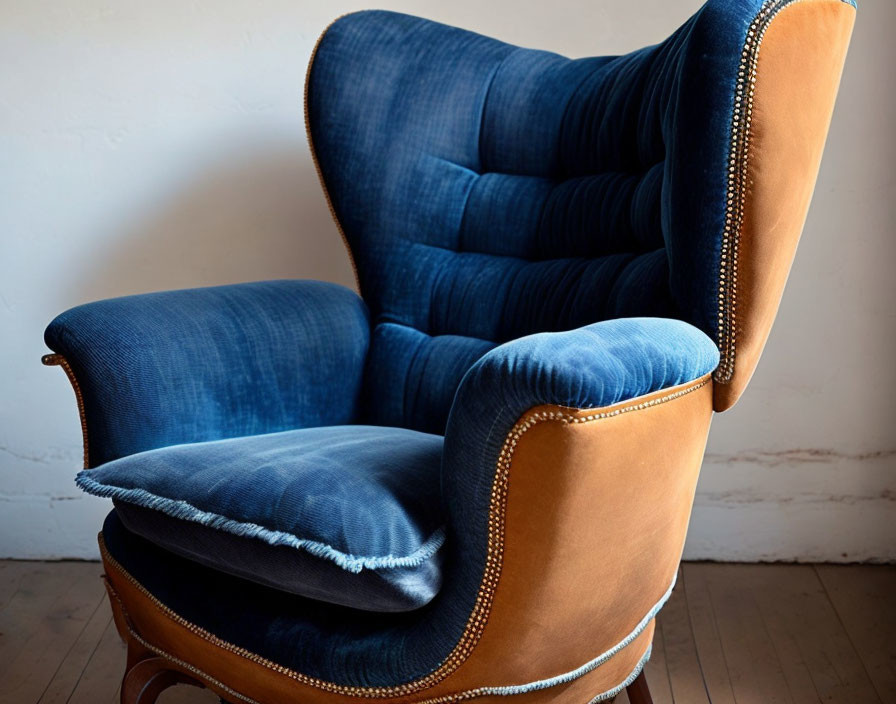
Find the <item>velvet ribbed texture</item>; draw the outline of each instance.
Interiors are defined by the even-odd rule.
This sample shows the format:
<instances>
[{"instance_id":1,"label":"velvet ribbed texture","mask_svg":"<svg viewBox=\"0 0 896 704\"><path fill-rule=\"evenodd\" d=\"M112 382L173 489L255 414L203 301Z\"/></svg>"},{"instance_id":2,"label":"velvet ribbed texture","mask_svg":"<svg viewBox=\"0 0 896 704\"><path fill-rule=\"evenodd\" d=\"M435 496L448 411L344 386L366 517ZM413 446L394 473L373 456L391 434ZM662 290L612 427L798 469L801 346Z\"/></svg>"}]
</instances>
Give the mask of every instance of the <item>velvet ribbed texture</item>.
<instances>
[{"instance_id":1,"label":"velvet ribbed texture","mask_svg":"<svg viewBox=\"0 0 896 704\"><path fill-rule=\"evenodd\" d=\"M442 662L459 639L471 611L484 568L489 498L501 444L515 422L527 409L540 404L601 407L699 378L714 369L719 355L711 340L686 323L653 319L630 319L599 323L571 332L538 334L507 343L486 354L465 375L452 408L442 460L442 496L447 510L448 534L443 553L443 587L429 604L415 611L388 617L333 607L295 597L288 598L229 577L218 579L212 571L147 546L123 532L114 516L103 530L111 553L167 606L222 638L312 676L342 684L386 686L424 675ZM216 589L198 598L199 586L215 579ZM369 530L378 530L379 517L371 514ZM88 472L87 476L102 476L102 468ZM438 492L437 479L426 492ZM602 509L596 496L595 512Z\"/></svg>"},{"instance_id":2,"label":"velvet ribbed texture","mask_svg":"<svg viewBox=\"0 0 896 704\"><path fill-rule=\"evenodd\" d=\"M332 426L169 447L132 455L80 473L76 483L87 492L114 499L127 526L166 547L217 568L298 594L362 609L384 611L410 610L426 604L437 592L441 581L438 552L445 540L439 486L443 438L406 429L363 426ZM133 505L154 511L156 521L141 511L132 512ZM216 531L196 531L195 523Z\"/></svg>"},{"instance_id":3,"label":"velvet ribbed texture","mask_svg":"<svg viewBox=\"0 0 896 704\"><path fill-rule=\"evenodd\" d=\"M298 428L350 423L357 420L361 376L370 338L366 306L350 289L315 281L273 281L124 297L86 304L66 311L53 320L45 332L46 345L69 360L83 395L90 465L96 466L120 457L168 445L258 434Z\"/></svg>"},{"instance_id":4,"label":"velvet ribbed texture","mask_svg":"<svg viewBox=\"0 0 896 704\"><path fill-rule=\"evenodd\" d=\"M725 189L737 70L748 26L761 7L761 0L711 0L666 42L623 56L571 60L420 19L378 10L351 14L337 21L322 38L308 77L309 128L326 186L356 261L369 324L362 304L339 288L327 293L292 282L287 291L260 289L271 305L254 306L254 288L89 306L50 327L48 344L68 357L83 387L97 463L153 447L309 426L363 421L445 434L441 479L447 529L442 588L432 601L415 612L384 616L283 595L178 558L125 531L113 513L105 529L110 552L164 603L219 636L315 677L347 685L390 686L425 675L444 661L464 631L483 574L489 497L501 443L521 414L534 405L603 406L696 379L715 368L720 245L725 215ZM213 335L180 311L190 295L209 296L197 309L219 330L236 329L236 335ZM190 379L196 374L209 381L207 397ZM176 412L171 420L161 409L170 395ZM275 349L272 377L265 363L270 345ZM174 331L163 321L174 310ZM217 355L199 354L211 343Z\"/></svg>"},{"instance_id":5,"label":"velvet ribbed texture","mask_svg":"<svg viewBox=\"0 0 896 704\"><path fill-rule=\"evenodd\" d=\"M362 293L374 321L363 410L368 420L443 433L452 396L466 367L487 348L530 333L565 330L623 316L657 316L684 319L714 338L717 331L720 247L724 223L734 87L747 28L762 3L757 0L712 0L664 43L625 55L572 60L548 52L526 49L415 17L380 11L354 13L335 22L321 40L309 77L308 112L311 135L329 193L357 263Z\"/></svg>"}]
</instances>

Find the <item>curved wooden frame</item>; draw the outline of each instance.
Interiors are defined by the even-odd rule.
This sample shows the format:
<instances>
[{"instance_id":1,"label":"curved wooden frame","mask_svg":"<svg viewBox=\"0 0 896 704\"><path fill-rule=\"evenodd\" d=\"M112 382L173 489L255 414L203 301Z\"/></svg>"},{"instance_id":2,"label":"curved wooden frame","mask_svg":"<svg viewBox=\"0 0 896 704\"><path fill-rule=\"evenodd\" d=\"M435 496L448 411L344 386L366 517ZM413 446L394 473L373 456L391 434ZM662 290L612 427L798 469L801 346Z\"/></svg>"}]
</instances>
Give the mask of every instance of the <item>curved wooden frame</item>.
<instances>
[{"instance_id":1,"label":"curved wooden frame","mask_svg":"<svg viewBox=\"0 0 896 704\"><path fill-rule=\"evenodd\" d=\"M174 668L168 660L154 654L131 641L128 645L128 664L121 685L120 704L154 704L162 691L176 684L183 683L203 688L206 686L200 681Z\"/></svg>"}]
</instances>

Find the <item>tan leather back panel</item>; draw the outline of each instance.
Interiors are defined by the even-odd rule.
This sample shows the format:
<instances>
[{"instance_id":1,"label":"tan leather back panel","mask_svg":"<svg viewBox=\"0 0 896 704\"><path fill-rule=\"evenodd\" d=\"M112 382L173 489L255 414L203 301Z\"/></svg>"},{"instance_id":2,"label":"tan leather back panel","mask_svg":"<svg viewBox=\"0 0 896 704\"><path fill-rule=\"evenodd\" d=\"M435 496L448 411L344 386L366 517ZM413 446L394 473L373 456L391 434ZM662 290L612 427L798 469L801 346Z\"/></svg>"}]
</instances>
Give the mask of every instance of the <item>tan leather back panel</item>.
<instances>
[{"instance_id":1,"label":"tan leather back panel","mask_svg":"<svg viewBox=\"0 0 896 704\"><path fill-rule=\"evenodd\" d=\"M744 215L740 236L734 305L734 372L728 380L716 376L714 407L721 412L735 403L752 376L774 321L812 196L855 17L855 8L840 0L800 0L785 7L772 19L759 49L748 157L748 176Z\"/></svg>"}]
</instances>

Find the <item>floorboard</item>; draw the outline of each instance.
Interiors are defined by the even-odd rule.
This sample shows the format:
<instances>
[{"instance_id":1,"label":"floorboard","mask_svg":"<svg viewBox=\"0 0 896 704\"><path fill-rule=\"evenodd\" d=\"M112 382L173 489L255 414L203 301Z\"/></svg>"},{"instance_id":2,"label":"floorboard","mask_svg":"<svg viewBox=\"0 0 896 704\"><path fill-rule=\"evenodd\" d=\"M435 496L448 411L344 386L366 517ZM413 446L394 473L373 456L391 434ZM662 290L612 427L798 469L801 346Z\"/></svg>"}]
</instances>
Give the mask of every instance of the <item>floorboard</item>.
<instances>
[{"instance_id":1,"label":"floorboard","mask_svg":"<svg viewBox=\"0 0 896 704\"><path fill-rule=\"evenodd\" d=\"M705 575L704 565L687 565L683 565L684 588L687 596L690 624L699 658L700 669L707 694L712 704L736 704L731 684L721 636L712 600Z\"/></svg>"},{"instance_id":2,"label":"floorboard","mask_svg":"<svg viewBox=\"0 0 896 704\"><path fill-rule=\"evenodd\" d=\"M836 611L853 647L860 657L878 697L885 703L896 702L896 566L851 566L817 565L816 571L831 603Z\"/></svg>"},{"instance_id":3,"label":"floorboard","mask_svg":"<svg viewBox=\"0 0 896 704\"><path fill-rule=\"evenodd\" d=\"M688 612L687 597L682 578L679 578L671 596L664 608L658 621L658 626L662 633L668 675L673 702L688 702L692 704L709 704L710 701L704 683L695 640Z\"/></svg>"},{"instance_id":4,"label":"floorboard","mask_svg":"<svg viewBox=\"0 0 896 704\"><path fill-rule=\"evenodd\" d=\"M67 704L110 704L118 701L119 684L124 671L126 654L125 647L118 634L110 616L102 632L80 677L67 700Z\"/></svg>"},{"instance_id":5,"label":"floorboard","mask_svg":"<svg viewBox=\"0 0 896 704\"><path fill-rule=\"evenodd\" d=\"M674 704L665 651L665 642L661 626L659 624L655 630L652 655L645 668L645 673L650 691L655 704Z\"/></svg>"},{"instance_id":6,"label":"floorboard","mask_svg":"<svg viewBox=\"0 0 896 704\"><path fill-rule=\"evenodd\" d=\"M744 566L741 578L751 589L767 629L772 635L775 646L782 654L780 659L790 688L798 702L821 701L832 704L881 704L861 659L850 639L813 566L807 565L780 565L774 574L755 565ZM809 688L806 674L814 687L814 692Z\"/></svg>"},{"instance_id":7,"label":"floorboard","mask_svg":"<svg viewBox=\"0 0 896 704\"><path fill-rule=\"evenodd\" d=\"M39 700L39 704L68 704L71 694L81 680L104 632L111 621L111 616L108 609L104 603L100 602L89 621L60 665Z\"/></svg>"},{"instance_id":8,"label":"floorboard","mask_svg":"<svg viewBox=\"0 0 896 704\"><path fill-rule=\"evenodd\" d=\"M2 646L5 658L0 659L0 704L20 704L39 701L60 667L97 610L106 606L100 602L104 597L104 591L100 578L100 566L95 563L60 563L47 569L43 579L36 581L27 577L23 577L15 594L3 610L4 622L3 634L9 634Z\"/></svg>"}]
</instances>

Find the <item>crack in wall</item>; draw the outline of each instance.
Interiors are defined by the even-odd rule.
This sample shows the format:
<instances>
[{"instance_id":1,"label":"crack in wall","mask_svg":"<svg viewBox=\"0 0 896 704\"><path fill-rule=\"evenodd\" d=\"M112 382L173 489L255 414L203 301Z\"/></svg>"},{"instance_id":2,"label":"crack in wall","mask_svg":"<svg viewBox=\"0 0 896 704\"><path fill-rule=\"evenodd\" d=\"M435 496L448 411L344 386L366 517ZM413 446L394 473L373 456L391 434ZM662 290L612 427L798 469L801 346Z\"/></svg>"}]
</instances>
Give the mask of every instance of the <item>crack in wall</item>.
<instances>
[{"instance_id":1,"label":"crack in wall","mask_svg":"<svg viewBox=\"0 0 896 704\"><path fill-rule=\"evenodd\" d=\"M731 464L735 463L752 464L768 467L774 467L790 464L831 464L839 462L873 462L889 460L896 460L896 449L892 449L851 453L824 448L801 448L776 451L767 451L759 450L745 451L733 454L709 453L705 454L705 462L712 464Z\"/></svg>"},{"instance_id":2,"label":"crack in wall","mask_svg":"<svg viewBox=\"0 0 896 704\"><path fill-rule=\"evenodd\" d=\"M41 453L28 453L15 450L6 445L0 445L0 453L8 455L17 460L45 465L49 465L54 462L68 462L77 460L81 458L81 450L76 451L72 449L53 448Z\"/></svg>"},{"instance_id":3,"label":"crack in wall","mask_svg":"<svg viewBox=\"0 0 896 704\"><path fill-rule=\"evenodd\" d=\"M850 505L880 503L886 506L896 503L896 492L892 489L885 489L872 494L858 494L836 493L810 492L777 496L759 493L749 490L737 490L713 492L697 492L696 503L703 506L713 505L731 508L747 505L769 504L782 506L793 505L829 505L833 504Z\"/></svg>"},{"instance_id":4,"label":"crack in wall","mask_svg":"<svg viewBox=\"0 0 896 704\"><path fill-rule=\"evenodd\" d=\"M77 501L90 497L85 494L63 495L45 494L0 494L0 502L13 503L37 502L42 503L46 502Z\"/></svg>"}]
</instances>

